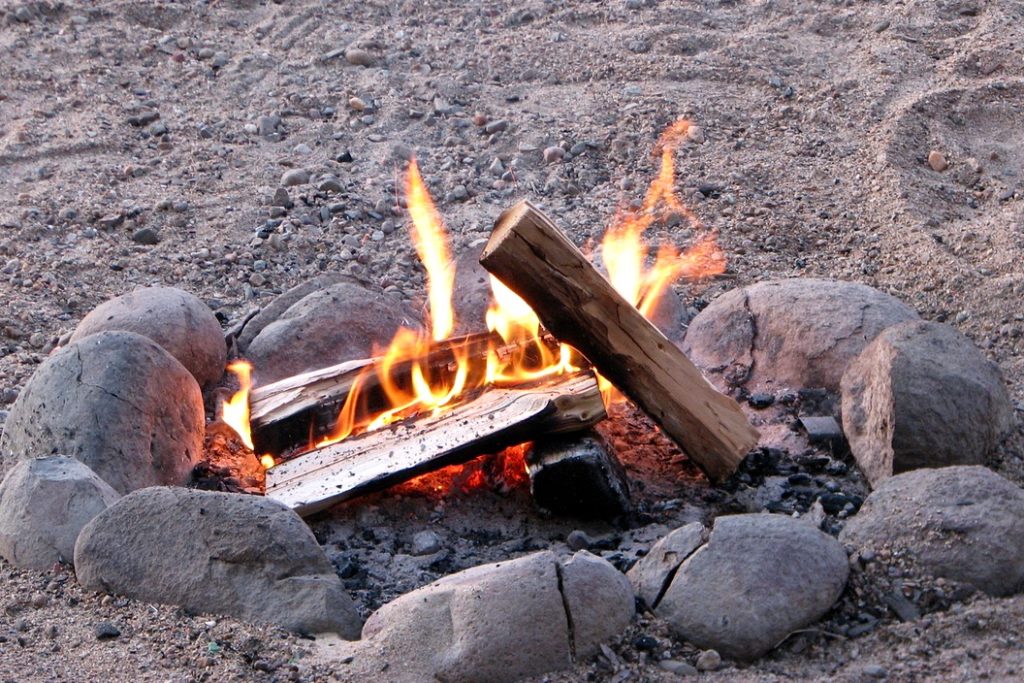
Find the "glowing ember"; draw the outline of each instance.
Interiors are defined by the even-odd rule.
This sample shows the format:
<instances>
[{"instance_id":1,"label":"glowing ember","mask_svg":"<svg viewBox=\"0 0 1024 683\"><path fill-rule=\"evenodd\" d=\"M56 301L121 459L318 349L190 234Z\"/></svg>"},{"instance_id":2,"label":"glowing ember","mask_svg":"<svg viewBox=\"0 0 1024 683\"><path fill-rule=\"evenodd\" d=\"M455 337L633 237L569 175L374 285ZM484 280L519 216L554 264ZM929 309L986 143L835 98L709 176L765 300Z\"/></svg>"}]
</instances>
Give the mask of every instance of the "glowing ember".
<instances>
[{"instance_id":1,"label":"glowing ember","mask_svg":"<svg viewBox=\"0 0 1024 683\"><path fill-rule=\"evenodd\" d=\"M233 429L247 448L253 449L250 427L250 418L249 396L252 386L251 372L253 367L247 361L239 360L228 365L227 369L236 375L240 384L240 389L229 399L222 403L221 412L221 420Z\"/></svg>"},{"instance_id":2,"label":"glowing ember","mask_svg":"<svg viewBox=\"0 0 1024 683\"><path fill-rule=\"evenodd\" d=\"M269 469L275 465L275 460L270 454L266 454L260 457L260 462L265 469Z\"/></svg>"}]
</instances>

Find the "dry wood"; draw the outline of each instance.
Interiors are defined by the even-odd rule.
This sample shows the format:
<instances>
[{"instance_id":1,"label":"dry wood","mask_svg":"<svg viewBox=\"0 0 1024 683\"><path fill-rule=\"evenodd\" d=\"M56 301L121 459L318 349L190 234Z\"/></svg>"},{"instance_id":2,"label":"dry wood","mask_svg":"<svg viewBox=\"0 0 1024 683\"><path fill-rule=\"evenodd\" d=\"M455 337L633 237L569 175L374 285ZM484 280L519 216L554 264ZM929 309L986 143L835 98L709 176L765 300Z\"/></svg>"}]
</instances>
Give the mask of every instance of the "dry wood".
<instances>
[{"instance_id":1,"label":"dry wood","mask_svg":"<svg viewBox=\"0 0 1024 683\"><path fill-rule=\"evenodd\" d=\"M363 434L315 450L267 470L266 495L287 505L304 516L354 496L378 490L448 464L463 462L483 453L495 452L542 435L573 432L588 428L603 419L606 415L595 378L588 373L554 380L534 387L509 389L492 388L472 400L435 415L404 421L380 430Z\"/></svg>"},{"instance_id":2,"label":"dry wood","mask_svg":"<svg viewBox=\"0 0 1024 683\"><path fill-rule=\"evenodd\" d=\"M304 373L253 389L250 396L250 423L256 452L277 454L299 445L308 444L310 436L319 437L329 433L335 424L339 411L357 378L363 375L360 387L363 408L368 412L375 412L388 407L376 370L380 358L349 361L325 368ZM498 336L488 333L478 333L449 339L435 343L435 347L421 362L430 376L442 376L455 371L453 348L460 349L470 366L469 385L475 385L485 372L488 349L493 348L500 358L517 351L516 345L504 345ZM396 362L389 374L398 386L406 388L411 384L412 361ZM547 337L543 342L554 348L558 348L553 339Z\"/></svg>"},{"instance_id":3,"label":"dry wood","mask_svg":"<svg viewBox=\"0 0 1024 683\"><path fill-rule=\"evenodd\" d=\"M501 215L481 257L481 264L531 305L543 324L556 338L578 349L598 370L654 419L663 429L715 482L728 477L759 438L736 402L715 390L682 352L614 289L546 215L529 202L522 202Z\"/></svg>"}]
</instances>

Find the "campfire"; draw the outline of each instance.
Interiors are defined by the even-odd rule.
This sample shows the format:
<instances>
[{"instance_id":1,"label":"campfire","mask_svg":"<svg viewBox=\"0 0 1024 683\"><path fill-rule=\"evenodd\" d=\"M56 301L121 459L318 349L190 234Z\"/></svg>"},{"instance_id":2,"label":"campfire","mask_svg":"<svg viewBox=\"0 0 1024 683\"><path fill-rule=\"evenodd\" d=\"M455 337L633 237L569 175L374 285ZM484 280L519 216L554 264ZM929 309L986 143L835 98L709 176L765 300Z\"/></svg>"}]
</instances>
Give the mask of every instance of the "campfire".
<instances>
[{"instance_id":1,"label":"campfire","mask_svg":"<svg viewBox=\"0 0 1024 683\"><path fill-rule=\"evenodd\" d=\"M487 332L453 337L457 321L452 301L455 273L446 231L414 159L408 164L404 186L413 243L427 274L427 326L422 329L399 328L391 342L368 359L355 359L254 388L251 365L241 360L230 365L242 388L222 404L221 417L267 467L266 494L306 514L366 491L379 489L437 468L546 437L585 430L605 418L609 404L631 398L714 480L729 476L757 438L735 402L714 390L682 353L646 319L673 282L706 278L724 272L725 258L713 231L705 230L675 192L674 153L691 128L687 120L677 120L660 136L654 151L660 158L660 170L639 206L619 209L598 248L607 273L603 276L536 206L524 201L501 216L480 261L490 271L491 301L485 320ZM664 242L653 251L643 237L651 226L675 218L690 222L697 235L686 251Z\"/></svg>"}]
</instances>

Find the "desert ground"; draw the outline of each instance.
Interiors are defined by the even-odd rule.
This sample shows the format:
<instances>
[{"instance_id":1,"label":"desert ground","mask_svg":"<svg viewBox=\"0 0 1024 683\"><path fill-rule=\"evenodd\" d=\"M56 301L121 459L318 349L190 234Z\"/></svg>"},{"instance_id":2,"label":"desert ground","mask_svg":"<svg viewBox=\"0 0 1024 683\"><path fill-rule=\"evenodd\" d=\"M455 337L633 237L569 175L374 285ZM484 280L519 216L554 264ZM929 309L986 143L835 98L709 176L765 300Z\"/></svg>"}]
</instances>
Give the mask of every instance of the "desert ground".
<instances>
[{"instance_id":1,"label":"desert ground","mask_svg":"<svg viewBox=\"0 0 1024 683\"><path fill-rule=\"evenodd\" d=\"M777 0L497 2L133 1L97 0L78 2L3 2L0 11L0 417L38 365L96 304L142 285L178 286L204 299L227 328L289 288L325 271L354 275L398 300L422 306L424 280L398 199L404 165L415 155L458 253L487 234L501 209L524 197L540 203L582 245L600 236L618 207L638 199L658 168L651 149L661 129L681 116L700 126L703 135L679 148L677 190L729 255L726 277L676 289L685 306L698 309L727 289L773 278L818 277L864 282L903 299L927 319L952 323L1002 368L1020 416L1024 394L1024 2L992 0ZM68 570L26 573L0 561L0 678L6 680L330 681L331 668L307 659L311 641L282 631L83 591ZM757 663L700 674L709 680L1019 680L1024 670L1024 597L968 599L908 623L886 618L861 638L818 636L785 645ZM328 539L364 525L438 524L453 538L467 520L493 515L460 561L492 561L533 531L527 496L472 492L443 501L413 496L314 523L314 531ZM686 652L648 615L615 645L621 667L596 662L538 680L673 681L634 645L637 635L652 634L666 647ZM309 185L289 188L295 206L279 221L267 213L283 174L294 169L335 174L341 186L326 194ZM360 577L361 610L462 565L413 570L404 584L372 590L373 578ZM1018 432L989 465L1018 484L1024 483L1024 453ZM356 547L364 563L384 567L400 533L388 531L377 550ZM693 231L682 224L659 227L650 237L685 244ZM546 520L544 533L573 525Z\"/></svg>"}]
</instances>

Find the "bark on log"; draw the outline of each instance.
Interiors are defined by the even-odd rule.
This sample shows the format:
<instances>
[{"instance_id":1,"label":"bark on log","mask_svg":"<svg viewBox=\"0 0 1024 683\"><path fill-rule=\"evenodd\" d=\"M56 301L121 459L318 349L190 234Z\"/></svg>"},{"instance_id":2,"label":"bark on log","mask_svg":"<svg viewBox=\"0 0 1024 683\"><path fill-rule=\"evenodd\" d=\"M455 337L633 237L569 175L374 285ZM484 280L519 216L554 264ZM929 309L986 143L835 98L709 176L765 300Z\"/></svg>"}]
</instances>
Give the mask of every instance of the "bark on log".
<instances>
[{"instance_id":1,"label":"bark on log","mask_svg":"<svg viewBox=\"0 0 1024 683\"><path fill-rule=\"evenodd\" d=\"M736 402L714 389L683 353L614 289L546 215L529 202L522 202L501 214L481 257L481 264L531 305L543 324L557 339L578 349L596 369L641 407L715 482L729 477L759 438Z\"/></svg>"},{"instance_id":2,"label":"bark on log","mask_svg":"<svg viewBox=\"0 0 1024 683\"><path fill-rule=\"evenodd\" d=\"M266 473L266 496L284 503L302 515L309 515L354 496L382 489L434 469L525 442L542 435L565 433L586 429L603 419L606 415L596 381L590 373L552 380L536 387L508 389L492 388L469 402L452 407L439 414L398 423L377 431L362 434L310 452L271 468Z\"/></svg>"}]
</instances>

